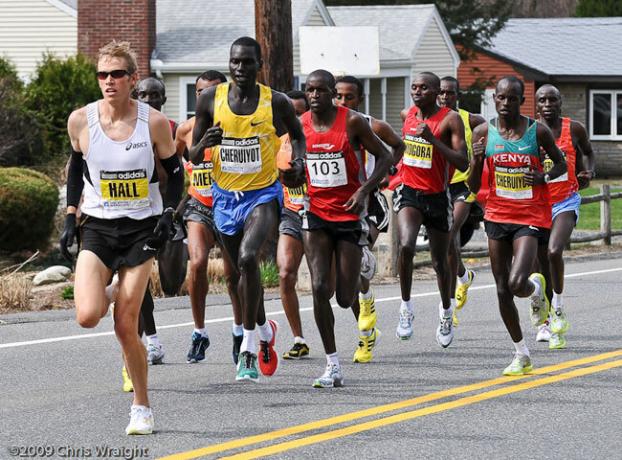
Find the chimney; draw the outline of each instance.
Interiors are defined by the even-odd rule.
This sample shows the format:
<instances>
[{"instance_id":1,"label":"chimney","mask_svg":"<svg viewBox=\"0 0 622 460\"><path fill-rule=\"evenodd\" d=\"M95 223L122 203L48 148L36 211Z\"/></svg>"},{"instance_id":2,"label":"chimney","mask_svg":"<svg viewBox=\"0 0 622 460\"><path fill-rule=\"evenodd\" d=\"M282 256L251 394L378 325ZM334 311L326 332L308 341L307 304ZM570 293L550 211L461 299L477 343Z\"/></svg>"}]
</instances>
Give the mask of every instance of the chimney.
<instances>
[{"instance_id":1,"label":"chimney","mask_svg":"<svg viewBox=\"0 0 622 460\"><path fill-rule=\"evenodd\" d=\"M78 51L96 60L100 48L114 39L118 41L128 41L137 54L139 75L143 78L150 75L150 58L156 42L156 0L78 0Z\"/></svg>"}]
</instances>

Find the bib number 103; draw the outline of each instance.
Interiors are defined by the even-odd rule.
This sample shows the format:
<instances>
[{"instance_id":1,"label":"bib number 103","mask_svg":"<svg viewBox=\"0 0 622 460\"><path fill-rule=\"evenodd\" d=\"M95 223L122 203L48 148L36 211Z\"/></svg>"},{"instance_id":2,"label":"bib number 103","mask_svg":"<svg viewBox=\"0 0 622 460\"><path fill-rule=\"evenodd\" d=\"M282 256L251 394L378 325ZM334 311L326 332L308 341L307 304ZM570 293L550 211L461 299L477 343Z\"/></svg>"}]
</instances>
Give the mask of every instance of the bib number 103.
<instances>
[{"instance_id":1,"label":"bib number 103","mask_svg":"<svg viewBox=\"0 0 622 460\"><path fill-rule=\"evenodd\" d=\"M348 184L344 157L339 158L307 160L308 171L311 185L316 187L325 188L342 186Z\"/></svg>"}]
</instances>

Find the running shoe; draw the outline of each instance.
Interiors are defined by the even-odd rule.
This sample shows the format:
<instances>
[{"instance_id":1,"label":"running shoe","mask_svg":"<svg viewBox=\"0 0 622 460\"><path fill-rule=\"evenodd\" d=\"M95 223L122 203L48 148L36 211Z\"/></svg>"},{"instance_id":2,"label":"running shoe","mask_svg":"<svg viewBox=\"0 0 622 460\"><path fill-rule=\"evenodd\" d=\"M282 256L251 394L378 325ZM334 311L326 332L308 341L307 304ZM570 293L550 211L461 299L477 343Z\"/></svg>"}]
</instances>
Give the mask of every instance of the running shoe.
<instances>
[{"instance_id":1,"label":"running shoe","mask_svg":"<svg viewBox=\"0 0 622 460\"><path fill-rule=\"evenodd\" d=\"M510 376L518 376L522 375L527 374L533 370L533 367L529 356L524 355L516 353L512 361L509 366L504 369L503 375Z\"/></svg>"},{"instance_id":2,"label":"running shoe","mask_svg":"<svg viewBox=\"0 0 622 460\"><path fill-rule=\"evenodd\" d=\"M300 359L308 356L310 351L308 345L305 343L294 343L291 349L283 354L283 359Z\"/></svg>"},{"instance_id":3,"label":"running shoe","mask_svg":"<svg viewBox=\"0 0 622 460\"><path fill-rule=\"evenodd\" d=\"M264 376L272 376L278 368L279 358L274 348L278 327L278 323L273 320L268 320L273 332L272 338L270 342L260 341L259 369Z\"/></svg>"},{"instance_id":4,"label":"running shoe","mask_svg":"<svg viewBox=\"0 0 622 460\"><path fill-rule=\"evenodd\" d=\"M360 331L368 331L374 328L376 324L377 320L377 314L375 308L375 299L372 292L371 298L365 300L359 293L359 299L360 311L358 321L358 327Z\"/></svg>"},{"instance_id":5,"label":"running shoe","mask_svg":"<svg viewBox=\"0 0 622 460\"><path fill-rule=\"evenodd\" d=\"M126 435L147 435L152 434L154 426L154 418L151 409L143 406L133 406L131 408L130 417L130 421L126 429Z\"/></svg>"},{"instance_id":6,"label":"running shoe","mask_svg":"<svg viewBox=\"0 0 622 460\"><path fill-rule=\"evenodd\" d=\"M191 339L191 346L189 351L187 355L187 363L196 363L205 359L205 350L210 346L210 341L208 335L204 336L197 332L193 332Z\"/></svg>"},{"instance_id":7,"label":"running shoe","mask_svg":"<svg viewBox=\"0 0 622 460\"><path fill-rule=\"evenodd\" d=\"M565 334L568 330L570 326L569 322L568 322L565 314L560 307L557 309L551 309L551 332L557 334Z\"/></svg>"},{"instance_id":8,"label":"running shoe","mask_svg":"<svg viewBox=\"0 0 622 460\"><path fill-rule=\"evenodd\" d=\"M343 377L340 366L337 364L327 363L324 374L318 378L314 380L313 385L314 388L324 388L343 387Z\"/></svg>"},{"instance_id":9,"label":"running shoe","mask_svg":"<svg viewBox=\"0 0 622 460\"><path fill-rule=\"evenodd\" d=\"M543 275L539 273L534 273L528 278L532 281L539 285L540 290L540 294L536 296L535 292L530 296L531 302L530 318L533 325L538 326L544 323L547 319L549 315L550 303L546 295L546 281Z\"/></svg>"},{"instance_id":10,"label":"running shoe","mask_svg":"<svg viewBox=\"0 0 622 460\"><path fill-rule=\"evenodd\" d=\"M400 309L400 313L399 322L396 331L396 335L398 339L405 340L409 340L413 333L413 329L412 324L414 317L414 313L409 310L404 305Z\"/></svg>"},{"instance_id":11,"label":"running shoe","mask_svg":"<svg viewBox=\"0 0 622 460\"><path fill-rule=\"evenodd\" d=\"M232 333L233 344L232 355L233 361L237 366L239 357L241 345L243 340L243 335L238 336Z\"/></svg>"},{"instance_id":12,"label":"running shoe","mask_svg":"<svg viewBox=\"0 0 622 460\"><path fill-rule=\"evenodd\" d=\"M565 349L566 347L567 342L564 335L562 334L556 333L552 333L549 342L549 349Z\"/></svg>"},{"instance_id":13,"label":"running shoe","mask_svg":"<svg viewBox=\"0 0 622 460\"><path fill-rule=\"evenodd\" d=\"M123 392L132 392L134 391L133 384L132 380L130 378L125 366L123 366L122 371L122 377L123 381L122 388Z\"/></svg>"},{"instance_id":14,"label":"running shoe","mask_svg":"<svg viewBox=\"0 0 622 460\"><path fill-rule=\"evenodd\" d=\"M257 355L248 351L240 353L240 359L237 365L236 381L243 381L247 380L255 382L258 380L257 359Z\"/></svg>"},{"instance_id":15,"label":"running shoe","mask_svg":"<svg viewBox=\"0 0 622 460\"><path fill-rule=\"evenodd\" d=\"M456 309L459 310L463 308L467 301L468 290L472 284L474 280L475 276L475 272L467 269L468 279L466 283L461 283L458 279L456 286L455 294L456 304Z\"/></svg>"},{"instance_id":16,"label":"running shoe","mask_svg":"<svg viewBox=\"0 0 622 460\"><path fill-rule=\"evenodd\" d=\"M536 337L536 341L539 342L549 342L549 341L551 337L551 330L548 324L546 323L539 326L538 327L538 331Z\"/></svg>"},{"instance_id":17,"label":"running shoe","mask_svg":"<svg viewBox=\"0 0 622 460\"><path fill-rule=\"evenodd\" d=\"M162 344L157 345L149 343L147 349L148 357L147 355L148 364L152 365L163 364L163 359L165 355Z\"/></svg>"},{"instance_id":18,"label":"running shoe","mask_svg":"<svg viewBox=\"0 0 622 460\"><path fill-rule=\"evenodd\" d=\"M447 348L451 343L453 339L454 335L452 320L452 316L444 316L440 318L440 319L436 334L437 343L443 348Z\"/></svg>"},{"instance_id":19,"label":"running shoe","mask_svg":"<svg viewBox=\"0 0 622 460\"><path fill-rule=\"evenodd\" d=\"M377 263L376 259L374 255L368 246L363 246L362 249L361 272L361 276L368 280L372 279L376 272L377 267Z\"/></svg>"},{"instance_id":20,"label":"running shoe","mask_svg":"<svg viewBox=\"0 0 622 460\"><path fill-rule=\"evenodd\" d=\"M378 338L381 332L374 328L370 336L359 336L359 341L357 349L355 351L353 358L353 362L358 363L366 363L371 361L373 357L372 351L377 342Z\"/></svg>"}]
</instances>

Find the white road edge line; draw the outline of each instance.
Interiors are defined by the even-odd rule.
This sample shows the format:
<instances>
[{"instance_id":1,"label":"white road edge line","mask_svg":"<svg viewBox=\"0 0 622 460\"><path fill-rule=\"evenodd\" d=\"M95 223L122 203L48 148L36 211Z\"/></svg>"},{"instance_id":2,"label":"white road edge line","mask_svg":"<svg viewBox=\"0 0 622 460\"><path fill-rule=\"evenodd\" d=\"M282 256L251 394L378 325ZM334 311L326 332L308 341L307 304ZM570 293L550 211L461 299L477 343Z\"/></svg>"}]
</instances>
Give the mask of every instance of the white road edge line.
<instances>
[{"instance_id":1,"label":"white road edge line","mask_svg":"<svg viewBox=\"0 0 622 460\"><path fill-rule=\"evenodd\" d=\"M0 349L12 348L24 346L50 343L107 336L114 336L114 331L108 332L92 333L33 340L0 344ZM565 278L574 278L578 277L622 271L622 267L616 268L600 270L569 274L565 275ZM157 325L158 329L167 329L192 326L194 322L187 322L169 325ZM232 321L232 316L206 320L204 322L209 324ZM438 290L429 292L414 294L410 297L418 298L438 295ZM469 290L480 290L494 288L494 283L480 286L474 286ZM401 300L401 296L375 299L376 302L384 302L396 300ZM267 312L266 316L284 315L284 311L277 311L275 312ZM300 308L300 312L312 311L312 307ZM336 309L336 303L331 306Z\"/></svg>"}]
</instances>

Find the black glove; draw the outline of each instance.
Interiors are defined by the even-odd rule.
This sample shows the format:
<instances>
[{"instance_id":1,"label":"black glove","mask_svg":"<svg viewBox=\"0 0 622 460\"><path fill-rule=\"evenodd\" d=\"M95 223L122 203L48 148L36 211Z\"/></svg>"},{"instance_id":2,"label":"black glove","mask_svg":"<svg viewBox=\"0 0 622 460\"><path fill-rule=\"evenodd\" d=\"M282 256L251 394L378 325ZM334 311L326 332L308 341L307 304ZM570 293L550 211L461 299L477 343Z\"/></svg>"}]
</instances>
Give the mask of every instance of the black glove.
<instances>
[{"instance_id":1,"label":"black glove","mask_svg":"<svg viewBox=\"0 0 622 460\"><path fill-rule=\"evenodd\" d=\"M65 218L64 227L63 231L60 237L59 245L61 254L70 262L74 261L73 255L69 252L69 248L74 245L74 240L76 236L76 214L67 214Z\"/></svg>"},{"instance_id":2,"label":"black glove","mask_svg":"<svg viewBox=\"0 0 622 460\"><path fill-rule=\"evenodd\" d=\"M174 210L171 208L167 208L159 219L152 236L146 241L147 245L155 249L160 249L174 234L173 220L174 214Z\"/></svg>"}]
</instances>

